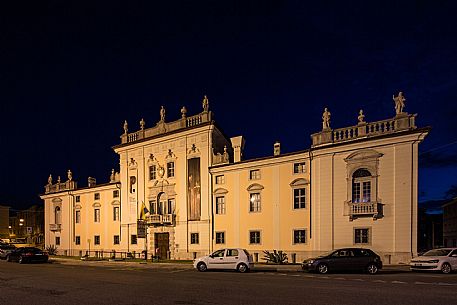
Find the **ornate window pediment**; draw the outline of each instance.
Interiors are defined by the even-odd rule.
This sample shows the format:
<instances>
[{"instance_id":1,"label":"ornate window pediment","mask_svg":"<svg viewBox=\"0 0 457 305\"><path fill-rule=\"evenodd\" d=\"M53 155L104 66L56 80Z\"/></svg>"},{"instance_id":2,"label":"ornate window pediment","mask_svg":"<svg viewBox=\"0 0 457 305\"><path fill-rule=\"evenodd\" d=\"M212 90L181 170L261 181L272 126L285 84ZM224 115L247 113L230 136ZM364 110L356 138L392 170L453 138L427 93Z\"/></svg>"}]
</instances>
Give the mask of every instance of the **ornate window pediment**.
<instances>
[{"instance_id":1,"label":"ornate window pediment","mask_svg":"<svg viewBox=\"0 0 457 305\"><path fill-rule=\"evenodd\" d=\"M228 190L227 190L223 188L218 188L212 193L215 195L224 195L228 193Z\"/></svg>"},{"instance_id":2,"label":"ornate window pediment","mask_svg":"<svg viewBox=\"0 0 457 305\"><path fill-rule=\"evenodd\" d=\"M95 202L92 206L95 208L100 208L101 206L101 204L97 202Z\"/></svg>"},{"instance_id":3,"label":"ornate window pediment","mask_svg":"<svg viewBox=\"0 0 457 305\"><path fill-rule=\"evenodd\" d=\"M120 205L120 201L118 200L113 200L111 203L111 205L115 206L119 206Z\"/></svg>"},{"instance_id":4,"label":"ornate window pediment","mask_svg":"<svg viewBox=\"0 0 457 305\"><path fill-rule=\"evenodd\" d=\"M290 184L291 187L296 187L305 186L309 184L309 181L306 179L303 178L300 178L293 180Z\"/></svg>"},{"instance_id":5,"label":"ornate window pediment","mask_svg":"<svg viewBox=\"0 0 457 305\"><path fill-rule=\"evenodd\" d=\"M250 185L247 189L248 192L252 192L259 191L263 190L264 188L263 186L257 183L254 183Z\"/></svg>"}]
</instances>

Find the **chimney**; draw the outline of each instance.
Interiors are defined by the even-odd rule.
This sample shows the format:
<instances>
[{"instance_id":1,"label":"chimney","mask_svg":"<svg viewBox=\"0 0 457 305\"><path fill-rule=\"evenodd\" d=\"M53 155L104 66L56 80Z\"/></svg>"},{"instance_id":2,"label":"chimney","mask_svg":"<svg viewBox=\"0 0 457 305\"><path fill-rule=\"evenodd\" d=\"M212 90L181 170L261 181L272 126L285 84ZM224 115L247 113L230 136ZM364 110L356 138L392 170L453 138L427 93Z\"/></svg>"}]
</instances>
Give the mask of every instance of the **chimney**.
<instances>
[{"instance_id":1,"label":"chimney","mask_svg":"<svg viewBox=\"0 0 457 305\"><path fill-rule=\"evenodd\" d=\"M88 187L94 187L96 184L96 179L92 177L88 177Z\"/></svg>"},{"instance_id":2,"label":"chimney","mask_svg":"<svg viewBox=\"0 0 457 305\"><path fill-rule=\"evenodd\" d=\"M244 147L245 143L243 136L236 136L238 137L234 137L230 138L232 144L234 159L234 163L239 162L242 160Z\"/></svg>"},{"instance_id":3,"label":"chimney","mask_svg":"<svg viewBox=\"0 0 457 305\"><path fill-rule=\"evenodd\" d=\"M274 144L274 156L279 156L280 154L280 143L281 142L277 141Z\"/></svg>"}]
</instances>

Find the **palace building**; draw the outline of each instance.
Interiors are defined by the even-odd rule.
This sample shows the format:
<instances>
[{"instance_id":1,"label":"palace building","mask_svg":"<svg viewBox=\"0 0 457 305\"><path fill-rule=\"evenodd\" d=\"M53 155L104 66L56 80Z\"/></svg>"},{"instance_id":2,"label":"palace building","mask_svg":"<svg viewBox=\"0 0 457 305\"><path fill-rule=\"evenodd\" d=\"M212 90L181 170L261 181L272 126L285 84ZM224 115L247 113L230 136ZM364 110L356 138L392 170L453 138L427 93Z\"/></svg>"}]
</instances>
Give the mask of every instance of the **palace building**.
<instances>
[{"instance_id":1,"label":"palace building","mask_svg":"<svg viewBox=\"0 0 457 305\"><path fill-rule=\"evenodd\" d=\"M405 97L401 93L394 98L396 115L392 118L375 122L365 122L362 109L358 115L358 125L335 129L330 127L330 113L326 108L323 114L322 130L311 135L312 145L307 149L291 153L281 153L280 143L274 143L272 156L248 160L243 159L244 140L242 136L226 137L215 122L206 97L202 100L203 112L189 117L184 106L181 110L181 119L167 123L164 106L160 112L160 120L151 128L145 128L145 120L140 120L140 130L131 132L126 121L119 145L112 147L121 160L119 173L113 170L108 183L96 184L95 178L88 178L88 187L78 187L69 170L66 181L54 183L51 175L41 197L45 203L45 245L55 245L61 254L82 256L88 253L140 253L147 250L147 256L174 259L191 259L224 247L241 247L253 253L255 260L261 260L264 250L282 250L288 254L289 262L298 262L305 258L340 247L369 247L381 255L385 263L407 262L417 251L418 145L429 132L431 128L417 128L415 124L416 115L403 112Z\"/></svg>"}]
</instances>

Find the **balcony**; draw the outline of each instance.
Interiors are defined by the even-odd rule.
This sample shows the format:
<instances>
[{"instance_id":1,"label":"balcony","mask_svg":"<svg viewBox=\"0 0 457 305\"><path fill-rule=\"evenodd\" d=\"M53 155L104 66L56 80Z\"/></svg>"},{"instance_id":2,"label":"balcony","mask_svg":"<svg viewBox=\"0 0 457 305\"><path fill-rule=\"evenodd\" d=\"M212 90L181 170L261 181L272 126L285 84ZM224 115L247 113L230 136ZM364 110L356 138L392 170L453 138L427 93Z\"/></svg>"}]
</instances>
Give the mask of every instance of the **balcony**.
<instances>
[{"instance_id":1,"label":"balcony","mask_svg":"<svg viewBox=\"0 0 457 305\"><path fill-rule=\"evenodd\" d=\"M356 218L361 217L367 217L365 216L371 217L375 220L382 217L382 204L381 204L377 202L370 202L356 203L348 202L349 210L349 216L351 221Z\"/></svg>"},{"instance_id":2,"label":"balcony","mask_svg":"<svg viewBox=\"0 0 457 305\"><path fill-rule=\"evenodd\" d=\"M50 224L49 227L50 231L60 231L61 229L61 224Z\"/></svg>"},{"instance_id":3,"label":"balcony","mask_svg":"<svg viewBox=\"0 0 457 305\"><path fill-rule=\"evenodd\" d=\"M174 220L175 216L174 214L164 214L162 215L158 214L154 214L149 216L148 220L147 220L149 224L156 225L170 225L174 224Z\"/></svg>"}]
</instances>

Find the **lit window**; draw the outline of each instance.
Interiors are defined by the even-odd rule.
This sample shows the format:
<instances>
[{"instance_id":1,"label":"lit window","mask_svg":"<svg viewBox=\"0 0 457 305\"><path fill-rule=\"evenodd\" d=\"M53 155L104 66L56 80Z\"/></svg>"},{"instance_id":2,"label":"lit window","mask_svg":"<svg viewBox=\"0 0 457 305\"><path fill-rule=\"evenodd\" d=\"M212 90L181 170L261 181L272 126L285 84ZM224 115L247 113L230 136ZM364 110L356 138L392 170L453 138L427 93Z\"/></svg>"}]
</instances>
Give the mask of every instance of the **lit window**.
<instances>
[{"instance_id":1,"label":"lit window","mask_svg":"<svg viewBox=\"0 0 457 305\"><path fill-rule=\"evenodd\" d=\"M252 212L260 212L261 210L261 200L260 193L252 193L250 194L249 211Z\"/></svg>"},{"instance_id":2,"label":"lit window","mask_svg":"<svg viewBox=\"0 0 457 305\"><path fill-rule=\"evenodd\" d=\"M261 242L261 232L259 231L250 231L250 244L260 244Z\"/></svg>"},{"instance_id":3,"label":"lit window","mask_svg":"<svg viewBox=\"0 0 457 305\"><path fill-rule=\"evenodd\" d=\"M174 164L174 162L168 162L167 165L167 176L168 178L173 177L174 177L175 173Z\"/></svg>"},{"instance_id":4,"label":"lit window","mask_svg":"<svg viewBox=\"0 0 457 305\"><path fill-rule=\"evenodd\" d=\"M115 221L119 221L120 219L120 212L119 214L120 208L118 207L113 207L113 220Z\"/></svg>"},{"instance_id":5,"label":"lit window","mask_svg":"<svg viewBox=\"0 0 457 305\"><path fill-rule=\"evenodd\" d=\"M354 244L369 244L370 242L370 229L368 228L356 228L358 229L354 229Z\"/></svg>"},{"instance_id":6,"label":"lit window","mask_svg":"<svg viewBox=\"0 0 457 305\"><path fill-rule=\"evenodd\" d=\"M221 196L220 197L216 197L216 214L225 214L225 197Z\"/></svg>"},{"instance_id":7,"label":"lit window","mask_svg":"<svg viewBox=\"0 0 457 305\"><path fill-rule=\"evenodd\" d=\"M294 173L304 173L306 170L306 164L305 162L301 162L299 163L294 163Z\"/></svg>"},{"instance_id":8,"label":"lit window","mask_svg":"<svg viewBox=\"0 0 457 305\"><path fill-rule=\"evenodd\" d=\"M294 196L294 209L301 209L306 207L306 195L305 188L298 188L293 190Z\"/></svg>"},{"instance_id":9,"label":"lit window","mask_svg":"<svg viewBox=\"0 0 457 305\"><path fill-rule=\"evenodd\" d=\"M216 244L225 244L225 232L216 232Z\"/></svg>"},{"instance_id":10,"label":"lit window","mask_svg":"<svg viewBox=\"0 0 457 305\"><path fill-rule=\"evenodd\" d=\"M225 183L225 179L224 175L219 175L217 176L216 177L216 184L223 184Z\"/></svg>"},{"instance_id":11,"label":"lit window","mask_svg":"<svg viewBox=\"0 0 457 305\"><path fill-rule=\"evenodd\" d=\"M306 243L306 230L302 229L298 230L294 230L294 244Z\"/></svg>"},{"instance_id":12,"label":"lit window","mask_svg":"<svg viewBox=\"0 0 457 305\"><path fill-rule=\"evenodd\" d=\"M100 222L100 209L94 209L94 222Z\"/></svg>"},{"instance_id":13,"label":"lit window","mask_svg":"<svg viewBox=\"0 0 457 305\"><path fill-rule=\"evenodd\" d=\"M191 244L199 244L199 233L191 233Z\"/></svg>"},{"instance_id":14,"label":"lit window","mask_svg":"<svg viewBox=\"0 0 457 305\"><path fill-rule=\"evenodd\" d=\"M260 170L256 169L258 170L251 170L250 173L250 180L256 180L260 179Z\"/></svg>"}]
</instances>

